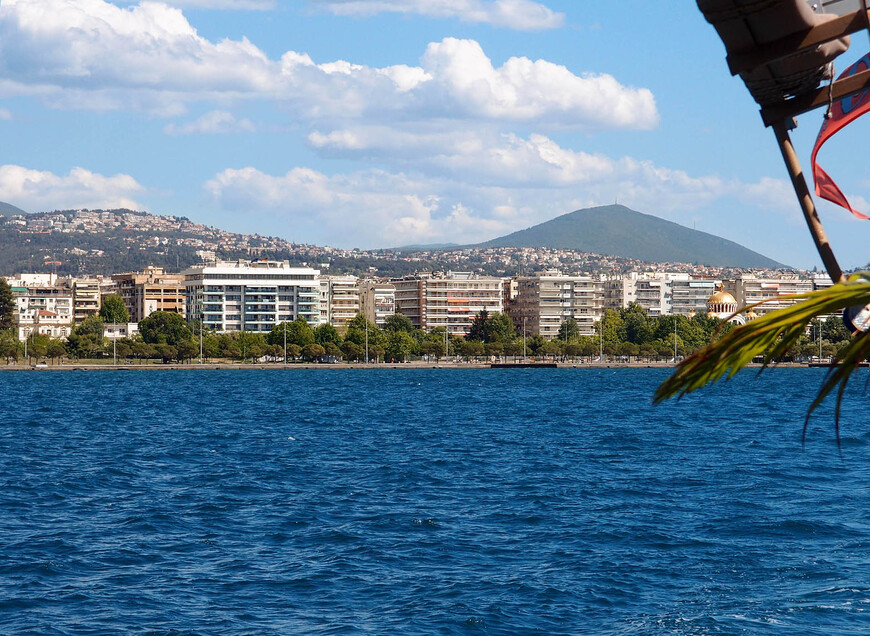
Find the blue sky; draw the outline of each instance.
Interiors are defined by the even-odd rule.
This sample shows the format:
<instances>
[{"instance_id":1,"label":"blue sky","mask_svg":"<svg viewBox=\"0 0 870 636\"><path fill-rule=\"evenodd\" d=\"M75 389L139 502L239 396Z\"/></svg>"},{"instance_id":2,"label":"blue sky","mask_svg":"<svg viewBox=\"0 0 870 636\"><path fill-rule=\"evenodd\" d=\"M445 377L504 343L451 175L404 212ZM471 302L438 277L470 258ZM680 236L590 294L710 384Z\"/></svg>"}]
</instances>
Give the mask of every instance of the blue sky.
<instances>
[{"instance_id":1,"label":"blue sky","mask_svg":"<svg viewBox=\"0 0 870 636\"><path fill-rule=\"evenodd\" d=\"M802 267L821 266L792 193L773 138L740 80L728 75L722 43L691 2L516 0L183 0L166 3L89 0L0 0L0 199L33 212L62 208L126 206L159 214L179 215L234 231L274 235L298 242L366 248L418 243L480 241L533 225L575 209L614 202L731 239L783 262ZM819 159L858 208L870 211L870 180L861 148L870 128L860 121L827 144ZM820 202L820 213L844 267L866 266L868 226L835 206ZM822 114L803 115L794 139L806 168ZM839 71L868 50L868 39L860 34L837 64Z\"/></svg>"}]
</instances>

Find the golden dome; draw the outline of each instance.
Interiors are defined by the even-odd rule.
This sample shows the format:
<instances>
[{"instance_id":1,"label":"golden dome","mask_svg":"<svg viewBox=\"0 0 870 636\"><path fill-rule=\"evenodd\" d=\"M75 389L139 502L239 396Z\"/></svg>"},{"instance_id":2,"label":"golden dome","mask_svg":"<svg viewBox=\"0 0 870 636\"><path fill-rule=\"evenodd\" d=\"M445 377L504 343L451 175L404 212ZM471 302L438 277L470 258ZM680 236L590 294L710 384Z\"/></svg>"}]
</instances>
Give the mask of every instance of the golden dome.
<instances>
[{"instance_id":1,"label":"golden dome","mask_svg":"<svg viewBox=\"0 0 870 636\"><path fill-rule=\"evenodd\" d=\"M721 304L736 305L737 303L736 299L729 293L724 291L717 291L711 296L707 302L708 306L715 304Z\"/></svg>"}]
</instances>

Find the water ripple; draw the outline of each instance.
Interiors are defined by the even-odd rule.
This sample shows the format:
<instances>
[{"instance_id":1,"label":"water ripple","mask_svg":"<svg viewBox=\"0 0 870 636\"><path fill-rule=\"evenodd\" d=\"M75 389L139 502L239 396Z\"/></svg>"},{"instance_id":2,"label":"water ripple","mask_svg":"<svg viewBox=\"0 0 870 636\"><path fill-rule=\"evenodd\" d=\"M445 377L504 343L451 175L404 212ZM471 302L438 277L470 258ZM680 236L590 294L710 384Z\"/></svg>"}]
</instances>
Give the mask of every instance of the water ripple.
<instances>
[{"instance_id":1,"label":"water ripple","mask_svg":"<svg viewBox=\"0 0 870 636\"><path fill-rule=\"evenodd\" d=\"M425 370L249 372L0 374L0 400L15 405L0 414L0 633L55 634L356 634L360 633L507 634L858 634L868 625L870 555L870 441L860 389L850 389L843 416L842 451L837 449L829 404L812 420L806 448L801 447L802 416L823 373L813 370L776 370L735 380L656 408L649 399L666 370Z\"/></svg>"}]
</instances>

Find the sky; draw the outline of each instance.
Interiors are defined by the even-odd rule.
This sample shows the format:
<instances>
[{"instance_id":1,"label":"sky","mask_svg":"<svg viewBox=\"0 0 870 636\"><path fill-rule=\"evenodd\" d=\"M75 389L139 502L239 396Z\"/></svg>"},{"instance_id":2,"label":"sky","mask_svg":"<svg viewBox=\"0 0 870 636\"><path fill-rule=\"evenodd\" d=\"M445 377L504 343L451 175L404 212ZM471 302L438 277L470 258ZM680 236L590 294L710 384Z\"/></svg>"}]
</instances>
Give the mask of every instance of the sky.
<instances>
[{"instance_id":1,"label":"sky","mask_svg":"<svg viewBox=\"0 0 870 636\"><path fill-rule=\"evenodd\" d=\"M821 268L773 137L740 80L729 75L722 43L692 2L619 0L187 0L126 2L98 0L0 0L0 199L32 213L57 209L122 207L175 216L237 232L278 236L294 242L366 249L430 243L470 243L494 238L581 208L614 203L727 238L791 266ZM830 141L819 159L857 208L870 213L870 182L862 149L870 124L858 121ZM870 259L870 225L821 200L820 215L843 268L864 267ZM822 117L820 110L801 117L793 139L806 169ZM837 64L839 72L870 49L867 34L858 34Z\"/></svg>"}]
</instances>

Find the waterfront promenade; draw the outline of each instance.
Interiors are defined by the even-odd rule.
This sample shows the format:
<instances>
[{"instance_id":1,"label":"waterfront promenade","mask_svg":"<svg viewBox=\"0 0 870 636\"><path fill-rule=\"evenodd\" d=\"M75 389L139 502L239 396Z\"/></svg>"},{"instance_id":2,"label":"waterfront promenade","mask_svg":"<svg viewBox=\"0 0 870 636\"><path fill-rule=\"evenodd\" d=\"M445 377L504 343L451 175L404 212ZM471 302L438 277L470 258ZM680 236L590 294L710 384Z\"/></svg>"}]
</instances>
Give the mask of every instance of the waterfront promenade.
<instances>
[{"instance_id":1,"label":"waterfront promenade","mask_svg":"<svg viewBox=\"0 0 870 636\"><path fill-rule=\"evenodd\" d=\"M614 369L675 368L674 362L620 362L616 361L600 362L532 362L502 363L480 362L438 362L413 361L402 363L290 363L286 365L279 363L260 363L250 364L218 362L179 364L146 363L117 365L87 362L83 363L67 363L56 365L26 365L20 364L0 365L0 371L176 371L217 370L269 370L280 371L320 369L346 370L353 369L365 370L386 369L451 369L455 370L504 368L551 369L583 369ZM775 367L788 368L805 368L810 365L803 363L780 363ZM753 364L749 367L761 367L761 364Z\"/></svg>"}]
</instances>

